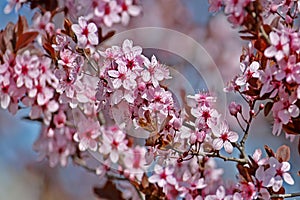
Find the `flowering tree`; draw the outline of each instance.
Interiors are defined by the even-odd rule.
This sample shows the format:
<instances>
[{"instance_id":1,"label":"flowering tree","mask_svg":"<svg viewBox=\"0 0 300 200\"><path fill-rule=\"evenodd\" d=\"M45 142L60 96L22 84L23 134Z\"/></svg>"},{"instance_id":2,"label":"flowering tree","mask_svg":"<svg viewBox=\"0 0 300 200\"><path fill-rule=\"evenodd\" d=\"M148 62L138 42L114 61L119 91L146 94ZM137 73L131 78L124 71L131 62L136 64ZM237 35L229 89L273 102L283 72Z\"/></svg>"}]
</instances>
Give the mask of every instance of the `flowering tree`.
<instances>
[{"instance_id":1,"label":"flowering tree","mask_svg":"<svg viewBox=\"0 0 300 200\"><path fill-rule=\"evenodd\" d=\"M33 148L44 158L48 160L51 167L58 165L66 166L70 160L98 176L105 182L104 189L94 188L95 195L102 198L110 198L105 190L116 191L113 198L134 199L280 199L289 197L300 196L299 191L285 192L284 183L293 185L296 174L290 175L290 148L284 145L275 150L265 145L263 150L257 149L252 156L244 149L254 120L262 111L265 116L272 115L274 135L279 135L282 131L294 140L299 140L300 74L299 54L300 48L300 35L295 23L300 7L298 1L238 0L210 0L210 10L215 12L222 9L230 22L239 32L242 39L249 41L249 45L243 49L240 59L241 73L230 82L224 91L237 93L246 101L246 106L233 102L228 105L229 111L241 129L240 133L231 130L227 121L215 105L217 99L208 91L182 97L183 106L179 106L171 91L163 82L171 78L170 68L159 61L155 55L148 57L144 55L142 47L136 46L132 40L126 39L121 44L108 47L103 44L114 35L113 30L104 35L101 31L118 23L128 24L131 17L135 17L142 13L142 5L133 0L96 0L82 1L70 0L64 1L10 0L3 12L8 13L28 3L36 12L30 26L25 17L20 16L16 24L9 23L0 35L0 97L1 107L14 114L24 107L31 108L27 119L42 122L42 131ZM222 178L223 168L217 168L215 159L236 163L238 177L235 183L228 185ZM91 158L97 160L98 166L94 166L87 161ZM63 18L63 27L57 23L56 18ZM262 158L264 150L268 156Z\"/></svg>"}]
</instances>

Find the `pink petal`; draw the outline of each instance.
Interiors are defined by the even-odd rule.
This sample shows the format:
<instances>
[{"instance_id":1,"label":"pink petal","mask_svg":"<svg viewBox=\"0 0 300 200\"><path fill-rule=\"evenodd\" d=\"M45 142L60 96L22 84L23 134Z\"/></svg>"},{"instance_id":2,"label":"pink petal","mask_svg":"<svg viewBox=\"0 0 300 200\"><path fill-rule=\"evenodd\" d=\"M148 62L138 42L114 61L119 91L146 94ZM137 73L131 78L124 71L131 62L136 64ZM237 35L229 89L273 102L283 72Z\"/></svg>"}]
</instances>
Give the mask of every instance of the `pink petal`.
<instances>
[{"instance_id":1,"label":"pink petal","mask_svg":"<svg viewBox=\"0 0 300 200\"><path fill-rule=\"evenodd\" d=\"M220 150L223 146L224 143L222 139L221 138L217 138L213 140L213 146L216 150Z\"/></svg>"},{"instance_id":2,"label":"pink petal","mask_svg":"<svg viewBox=\"0 0 300 200\"><path fill-rule=\"evenodd\" d=\"M289 173L283 173L283 178L285 182L291 185L294 185L294 181L292 177Z\"/></svg>"},{"instance_id":3,"label":"pink petal","mask_svg":"<svg viewBox=\"0 0 300 200\"><path fill-rule=\"evenodd\" d=\"M236 142L238 139L238 134L235 132L230 131L228 134L228 140L232 142Z\"/></svg>"},{"instance_id":4,"label":"pink petal","mask_svg":"<svg viewBox=\"0 0 300 200\"><path fill-rule=\"evenodd\" d=\"M98 41L98 36L94 33L90 33L88 36L88 41L89 39L90 44L94 45L98 45L99 39Z\"/></svg>"},{"instance_id":5,"label":"pink petal","mask_svg":"<svg viewBox=\"0 0 300 200\"><path fill-rule=\"evenodd\" d=\"M82 28L77 24L73 24L71 27L72 31L77 35L81 35L82 31Z\"/></svg>"},{"instance_id":6,"label":"pink petal","mask_svg":"<svg viewBox=\"0 0 300 200\"><path fill-rule=\"evenodd\" d=\"M119 157L119 155L117 151L113 150L112 152L111 150L110 157L111 161L114 163L116 163L118 161Z\"/></svg>"},{"instance_id":7,"label":"pink petal","mask_svg":"<svg viewBox=\"0 0 300 200\"><path fill-rule=\"evenodd\" d=\"M141 8L140 7L135 5L131 5L130 7L129 5L128 11L130 15L135 16L139 15L141 11Z\"/></svg>"},{"instance_id":8,"label":"pink petal","mask_svg":"<svg viewBox=\"0 0 300 200\"><path fill-rule=\"evenodd\" d=\"M1 106L3 109L7 109L9 105L10 101L10 96L7 94L2 94L1 99Z\"/></svg>"},{"instance_id":9,"label":"pink petal","mask_svg":"<svg viewBox=\"0 0 300 200\"><path fill-rule=\"evenodd\" d=\"M96 30L98 30L96 25L94 24L96 23L89 23L87 29L88 27L88 32L90 33L94 33L98 31Z\"/></svg>"},{"instance_id":10,"label":"pink petal","mask_svg":"<svg viewBox=\"0 0 300 200\"><path fill-rule=\"evenodd\" d=\"M277 49L273 46L268 47L264 52L264 55L269 58L270 58L276 55L277 51Z\"/></svg>"},{"instance_id":11,"label":"pink petal","mask_svg":"<svg viewBox=\"0 0 300 200\"><path fill-rule=\"evenodd\" d=\"M224 144L225 151L228 153L232 153L233 149L233 147L231 143L227 141L225 141Z\"/></svg>"},{"instance_id":12,"label":"pink petal","mask_svg":"<svg viewBox=\"0 0 300 200\"><path fill-rule=\"evenodd\" d=\"M82 16L80 17L79 18L78 22L80 26L80 27L85 28L87 25L87 20Z\"/></svg>"},{"instance_id":13,"label":"pink petal","mask_svg":"<svg viewBox=\"0 0 300 200\"><path fill-rule=\"evenodd\" d=\"M271 32L269 36L270 36L270 40L273 45L275 45L279 44L280 40L280 39L277 33L273 32Z\"/></svg>"}]
</instances>

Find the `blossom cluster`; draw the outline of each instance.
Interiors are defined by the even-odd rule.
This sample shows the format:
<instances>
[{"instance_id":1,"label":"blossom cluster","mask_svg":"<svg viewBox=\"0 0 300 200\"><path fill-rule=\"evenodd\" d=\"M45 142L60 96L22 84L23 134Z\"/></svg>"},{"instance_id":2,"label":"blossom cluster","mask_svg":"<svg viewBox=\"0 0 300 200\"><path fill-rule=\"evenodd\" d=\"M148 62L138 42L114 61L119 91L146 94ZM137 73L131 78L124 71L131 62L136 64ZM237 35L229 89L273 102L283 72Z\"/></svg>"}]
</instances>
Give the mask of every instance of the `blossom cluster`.
<instances>
[{"instance_id":1,"label":"blossom cluster","mask_svg":"<svg viewBox=\"0 0 300 200\"><path fill-rule=\"evenodd\" d=\"M90 21L94 21L98 24L102 24L110 28L113 24L120 23L124 25L128 25L131 17L135 17L141 14L142 9L136 0L88 0L84 1L76 0L71 0L63 1L59 0L55 0L51 3L45 3L49 8L50 6L51 11L56 9L56 7L52 8L51 5L60 4L64 10L67 17L74 18L78 18L81 16ZM4 9L4 12L7 14L11 12L15 7L15 11L17 11L26 3L31 3L31 7L39 7L38 3L32 0L8 0L8 3ZM42 1L39 3L43 3Z\"/></svg>"},{"instance_id":2,"label":"blossom cluster","mask_svg":"<svg viewBox=\"0 0 300 200\"><path fill-rule=\"evenodd\" d=\"M293 25L294 20L299 10L299 1L282 1L278 2L268 1L250 1L243 5L242 11L246 17L238 24L243 28L241 38L250 41L248 46L244 50L240 59L240 64L241 74L233 79L226 91L235 91L243 95L250 102L265 101L267 105L263 108L266 116L272 111L272 115L274 120L273 130L273 134L279 135L283 130L292 138L296 138L299 129L297 122L299 118L299 97L300 92L299 85L299 76L300 72L299 63L299 56L300 40L299 29ZM225 14L232 15L226 12L226 7L231 6L235 7L233 2L227 1L220 3L218 8L225 7ZM216 10L213 3L211 9ZM272 21L271 26L266 21ZM253 9L254 5L258 9Z\"/></svg>"},{"instance_id":3,"label":"blossom cluster","mask_svg":"<svg viewBox=\"0 0 300 200\"><path fill-rule=\"evenodd\" d=\"M291 26L298 11L298 1L284 1L276 4L272 1L246 0L225 0L211 1L211 10L216 11L223 8L231 23L244 28L242 38L250 41L249 47L244 49L240 65L242 73L233 79L227 89L238 92L247 102L250 109L249 116L246 117L241 105L234 102L229 105L230 114L235 117L242 130L241 134L231 130L228 123L215 107L216 98L208 92L200 92L186 97L184 109L180 107L173 94L165 85L165 81L171 78L170 68L159 61L155 55L147 57L140 46L135 46L131 40L125 39L122 44L104 48L100 43L111 35L102 36L101 26L111 27L115 23L128 24L129 16L138 16L141 12L141 7L134 0L114 0L84 1L68 0L63 2L62 10L45 3L34 16L30 27L25 18L20 16L16 24L11 23L0 33L0 106L14 114L25 107L30 109L28 119L42 122L42 131L33 147L40 155L41 159L47 158L51 167L58 165L66 166L69 159L99 176L105 185L113 183L117 189L121 191L123 199L139 199L141 194L150 199L252 199L259 198L268 199L285 192L283 183L294 184L294 180L290 174L289 147L281 146L275 153L266 146L267 157L262 158L262 151L258 149L252 156L248 156L244 149L252 120L263 109L266 115L271 111L274 118L273 133L279 134L283 128L289 134L298 134L300 88L299 41L299 32ZM222 178L223 169L217 167L215 162L216 158L236 163L239 175L236 181L226 187ZM4 12L10 12L15 5L17 9L26 2L31 2L31 7L38 7L33 1L10 1ZM64 28L57 27L54 18L58 12L64 12ZM279 15L280 19L274 22L272 26L264 23L264 19L272 14ZM92 169L86 158L95 158L100 162L98 167ZM267 100L266 105L255 106L256 101ZM244 123L240 123L241 117Z\"/></svg>"}]
</instances>

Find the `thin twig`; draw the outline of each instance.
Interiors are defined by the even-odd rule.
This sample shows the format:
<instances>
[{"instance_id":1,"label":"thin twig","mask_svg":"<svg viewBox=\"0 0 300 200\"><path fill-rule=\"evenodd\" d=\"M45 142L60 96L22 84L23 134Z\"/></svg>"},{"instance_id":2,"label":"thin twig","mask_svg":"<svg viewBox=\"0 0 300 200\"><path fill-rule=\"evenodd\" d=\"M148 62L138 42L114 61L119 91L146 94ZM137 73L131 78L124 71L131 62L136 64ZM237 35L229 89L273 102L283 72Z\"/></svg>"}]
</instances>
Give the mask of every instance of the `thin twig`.
<instances>
[{"instance_id":1,"label":"thin twig","mask_svg":"<svg viewBox=\"0 0 300 200\"><path fill-rule=\"evenodd\" d=\"M275 194L271 195L271 198L287 198L296 197L300 196L300 192L298 192L296 193L282 194Z\"/></svg>"}]
</instances>

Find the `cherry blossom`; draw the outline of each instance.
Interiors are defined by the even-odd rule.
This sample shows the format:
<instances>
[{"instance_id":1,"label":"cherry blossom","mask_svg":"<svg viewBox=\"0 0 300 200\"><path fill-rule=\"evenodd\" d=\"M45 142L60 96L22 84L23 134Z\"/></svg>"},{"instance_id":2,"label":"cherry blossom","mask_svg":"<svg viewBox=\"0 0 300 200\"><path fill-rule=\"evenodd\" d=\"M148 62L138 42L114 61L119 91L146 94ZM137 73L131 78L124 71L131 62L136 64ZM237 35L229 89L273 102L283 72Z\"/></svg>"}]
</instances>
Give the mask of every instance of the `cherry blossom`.
<instances>
[{"instance_id":1,"label":"cherry blossom","mask_svg":"<svg viewBox=\"0 0 300 200\"><path fill-rule=\"evenodd\" d=\"M128 142L125 137L126 137L125 133L116 126L112 126L114 127L109 127L109 128L103 131L103 142L101 146L100 147L99 151L104 154L109 154L109 157L112 163L116 163L118 162L120 157L119 154L124 153L128 148L127 144Z\"/></svg>"},{"instance_id":2,"label":"cherry blossom","mask_svg":"<svg viewBox=\"0 0 300 200\"><path fill-rule=\"evenodd\" d=\"M21 7L22 4L28 1L26 0L7 0L8 4L6 5L4 9L4 13L6 14L10 13L13 9L15 6L15 11L17 12Z\"/></svg>"},{"instance_id":3,"label":"cherry blossom","mask_svg":"<svg viewBox=\"0 0 300 200\"><path fill-rule=\"evenodd\" d=\"M154 166L154 171L155 173L151 176L149 178L149 182L152 183L156 183L161 187L163 187L167 185L167 184L176 185L177 183L177 182L173 175L174 169L173 167L169 166L165 168L164 168L158 164Z\"/></svg>"},{"instance_id":4,"label":"cherry blossom","mask_svg":"<svg viewBox=\"0 0 300 200\"><path fill-rule=\"evenodd\" d=\"M122 0L121 6L122 8L120 14L121 12L121 21L123 25L128 25L130 18L130 16L138 16L141 12L141 8L138 6L133 4L133 0Z\"/></svg>"},{"instance_id":5,"label":"cherry blossom","mask_svg":"<svg viewBox=\"0 0 300 200\"><path fill-rule=\"evenodd\" d=\"M232 131L229 131L229 128L227 123L225 122L221 122L218 126L212 127L213 134L217 137L213 140L213 145L215 149L219 150L224 147L226 152L231 153L232 153L233 149L232 142L236 142L238 139L238 134Z\"/></svg>"},{"instance_id":6,"label":"cherry blossom","mask_svg":"<svg viewBox=\"0 0 300 200\"><path fill-rule=\"evenodd\" d=\"M94 121L91 119L85 119L87 120L83 120L78 123L78 129L76 133L74 135L74 140L78 142L79 142L79 149L82 151L89 149L93 151L96 151L98 146L97 139L100 135L100 128L99 123Z\"/></svg>"},{"instance_id":7,"label":"cherry blossom","mask_svg":"<svg viewBox=\"0 0 300 200\"><path fill-rule=\"evenodd\" d=\"M144 63L147 69L147 70L142 71L141 75L143 80L146 82L150 82L149 81L154 85L152 86L157 87L159 83L159 81L163 81L162 80L171 78L169 75L170 72L169 71L166 67L158 63L156 57L152 55L151 62L147 59L144 60Z\"/></svg>"},{"instance_id":8,"label":"cherry blossom","mask_svg":"<svg viewBox=\"0 0 300 200\"><path fill-rule=\"evenodd\" d=\"M84 48L87 46L92 45L98 45L98 44L97 27L94 22L88 23L88 22L83 16L79 17L78 22L80 24L73 24L71 28L73 30L77 37L79 47Z\"/></svg>"},{"instance_id":9,"label":"cherry blossom","mask_svg":"<svg viewBox=\"0 0 300 200\"><path fill-rule=\"evenodd\" d=\"M243 75L237 78L235 82L239 86L247 85L246 84L249 80L249 79L253 78L257 78L259 77L259 73L258 70L260 66L261 65L257 62L255 61L251 63L249 67L246 67L244 63L242 63L240 64L240 68L243 73Z\"/></svg>"},{"instance_id":10,"label":"cherry blossom","mask_svg":"<svg viewBox=\"0 0 300 200\"><path fill-rule=\"evenodd\" d=\"M291 185L295 184L294 183L294 181L290 174L288 172L290 169L290 165L288 162L284 162L280 163L278 160L273 157L272 156L269 160L270 168L268 168L265 172L268 176L272 176L273 181L272 188L275 192L279 191L283 183L283 180L287 183Z\"/></svg>"},{"instance_id":11,"label":"cherry blossom","mask_svg":"<svg viewBox=\"0 0 300 200\"><path fill-rule=\"evenodd\" d=\"M110 70L108 71L108 75L115 79L112 82L115 90L121 87L122 85L125 89L129 90L132 89L136 87L136 80L135 82L136 75L129 69L127 69L127 67L123 65L118 65L118 70Z\"/></svg>"},{"instance_id":12,"label":"cherry blossom","mask_svg":"<svg viewBox=\"0 0 300 200\"><path fill-rule=\"evenodd\" d=\"M34 55L30 55L30 53L29 51L25 51L22 55L17 55L16 58L16 64L14 68L17 76L17 82L16 80L17 86L18 87L20 87L24 85L27 87L25 88L31 89L33 85L33 81L36 80L40 73L39 66L39 61L38 57Z\"/></svg>"},{"instance_id":13,"label":"cherry blossom","mask_svg":"<svg viewBox=\"0 0 300 200\"><path fill-rule=\"evenodd\" d=\"M96 7L95 12L95 16L101 18L106 26L111 27L113 23L119 23L121 20L121 16L120 18L119 14L122 9L117 3L115 0L105 0L106 3L99 9L99 7Z\"/></svg>"},{"instance_id":14,"label":"cherry blossom","mask_svg":"<svg viewBox=\"0 0 300 200\"><path fill-rule=\"evenodd\" d=\"M277 61L281 61L284 57L289 55L289 48L290 50L289 43L289 39L285 34L281 34L281 35L274 31L270 33L270 40L272 45L265 50L264 52L265 56L271 58L271 57L275 57Z\"/></svg>"}]
</instances>

